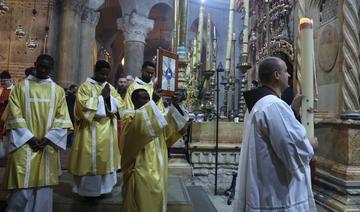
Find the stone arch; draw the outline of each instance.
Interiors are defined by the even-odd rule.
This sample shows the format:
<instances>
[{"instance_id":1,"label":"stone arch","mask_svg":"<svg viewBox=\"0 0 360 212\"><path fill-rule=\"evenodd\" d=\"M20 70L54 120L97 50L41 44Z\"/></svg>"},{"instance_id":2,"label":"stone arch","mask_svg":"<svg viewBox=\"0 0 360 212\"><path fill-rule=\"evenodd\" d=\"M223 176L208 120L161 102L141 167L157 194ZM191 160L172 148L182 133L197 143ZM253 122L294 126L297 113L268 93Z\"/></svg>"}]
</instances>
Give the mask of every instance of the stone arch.
<instances>
[{"instance_id":1,"label":"stone arch","mask_svg":"<svg viewBox=\"0 0 360 212\"><path fill-rule=\"evenodd\" d=\"M188 39L188 47L191 48L190 45L192 45L193 40L197 38L198 27L199 23L199 18L197 17L198 18L194 19L190 26L189 30ZM207 16L204 16L203 34L202 37L202 48L201 61L205 61L206 59L206 40L207 20ZM213 29L215 25L217 39L219 40L219 34L216 26L212 20L211 21L211 29ZM212 40L213 38L213 32L211 38Z\"/></svg>"},{"instance_id":2,"label":"stone arch","mask_svg":"<svg viewBox=\"0 0 360 212\"><path fill-rule=\"evenodd\" d=\"M192 40L197 37L196 36L198 31L199 19L199 17L196 17L191 23L189 30L190 33L188 37ZM207 22L207 17L205 14L204 18L203 33L203 42L204 42L206 38ZM215 25L216 33L217 37L219 37L219 34L215 23L211 19L211 28L212 30ZM213 37L213 32L212 34L212 39Z\"/></svg>"},{"instance_id":3,"label":"stone arch","mask_svg":"<svg viewBox=\"0 0 360 212\"><path fill-rule=\"evenodd\" d=\"M137 5L137 0L117 0L116 2L118 2L120 6L121 4L122 11L124 15L126 14L130 14L131 12L131 11L139 9L137 7L138 3ZM115 0L111 0L113 1L115 2Z\"/></svg>"},{"instance_id":4,"label":"stone arch","mask_svg":"<svg viewBox=\"0 0 360 212\"><path fill-rule=\"evenodd\" d=\"M171 48L171 41L173 25L173 10L168 4L164 3L156 4L150 9L148 18L154 20L154 27L152 31L148 35L144 52L144 60L151 60L156 54L156 50L159 48L170 50Z\"/></svg>"},{"instance_id":5,"label":"stone arch","mask_svg":"<svg viewBox=\"0 0 360 212\"><path fill-rule=\"evenodd\" d=\"M110 55L109 62L111 63L112 69L110 76L110 82L114 82L117 70L121 70L121 61L124 56L124 51L123 53L124 46L123 41L124 39L122 31L118 29L117 23L117 19L123 15L123 10L122 5L120 5L119 1L105 0L103 4L99 8L100 16L98 24L96 28L96 40L100 45L97 52L98 56L98 59L107 59L106 55L103 55L104 49Z\"/></svg>"},{"instance_id":6,"label":"stone arch","mask_svg":"<svg viewBox=\"0 0 360 212\"><path fill-rule=\"evenodd\" d=\"M173 11L173 0L147 0L148 3L147 7L143 7L140 9L142 13L143 14L144 14L148 17L150 17L150 14L154 7L157 7L159 5L165 5L172 9ZM142 2L144 1L139 0ZM173 18L172 16L171 19Z\"/></svg>"},{"instance_id":7,"label":"stone arch","mask_svg":"<svg viewBox=\"0 0 360 212\"><path fill-rule=\"evenodd\" d=\"M149 0L145 1L141 0L118 0L123 9L123 14L129 14L133 11L135 10L139 16L140 15L146 17L148 17L151 10L155 5L160 4L162 3L167 5L172 8L173 0Z\"/></svg>"},{"instance_id":8,"label":"stone arch","mask_svg":"<svg viewBox=\"0 0 360 212\"><path fill-rule=\"evenodd\" d=\"M97 10L101 7L100 6L104 4L105 0L88 0L87 4L89 8L96 10Z\"/></svg>"}]
</instances>

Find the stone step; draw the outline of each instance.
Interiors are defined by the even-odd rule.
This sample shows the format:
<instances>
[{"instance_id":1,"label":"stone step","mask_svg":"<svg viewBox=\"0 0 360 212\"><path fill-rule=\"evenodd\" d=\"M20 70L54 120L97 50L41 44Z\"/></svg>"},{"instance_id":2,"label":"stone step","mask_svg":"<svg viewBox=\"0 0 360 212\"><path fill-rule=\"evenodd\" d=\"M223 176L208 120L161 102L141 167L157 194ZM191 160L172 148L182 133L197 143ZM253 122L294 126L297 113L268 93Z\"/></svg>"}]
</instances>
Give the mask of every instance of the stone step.
<instances>
[{"instance_id":1,"label":"stone step","mask_svg":"<svg viewBox=\"0 0 360 212\"><path fill-rule=\"evenodd\" d=\"M54 188L53 212L79 212L79 211L96 212L104 211L109 212L117 212L121 211L122 206L121 187L121 183L118 183L114 188L112 194L106 195L102 199L98 198L84 198L72 193L72 177L65 170L60 178L60 184ZM177 212L193 212L193 207L190 197L181 177L175 176L170 176L168 180L168 211ZM2 190L0 193L0 211L5 211L7 192ZM121 172L118 176L118 182L121 182ZM0 177L3 173L3 169L0 169Z\"/></svg>"},{"instance_id":2,"label":"stone step","mask_svg":"<svg viewBox=\"0 0 360 212\"><path fill-rule=\"evenodd\" d=\"M193 169L191 165L183 158L179 157L173 157L175 158L171 158L169 161L168 169L169 175L175 176L179 176L185 181L193 177Z\"/></svg>"}]
</instances>

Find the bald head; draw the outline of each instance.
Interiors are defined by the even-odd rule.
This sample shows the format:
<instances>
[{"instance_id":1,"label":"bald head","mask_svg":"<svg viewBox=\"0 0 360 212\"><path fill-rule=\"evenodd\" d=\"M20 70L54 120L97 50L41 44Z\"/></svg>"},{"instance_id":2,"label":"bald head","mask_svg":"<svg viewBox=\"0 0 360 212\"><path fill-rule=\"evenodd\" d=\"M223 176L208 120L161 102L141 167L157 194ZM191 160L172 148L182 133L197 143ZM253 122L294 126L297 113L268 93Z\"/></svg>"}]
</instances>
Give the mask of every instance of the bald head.
<instances>
[{"instance_id":1,"label":"bald head","mask_svg":"<svg viewBox=\"0 0 360 212\"><path fill-rule=\"evenodd\" d=\"M281 72L284 67L286 67L286 66L285 62L281 59L277 57L268 57L261 61L261 62L259 65L259 69L258 73L259 75L259 79L262 84L268 84L272 82L274 73L277 71L277 72Z\"/></svg>"}]
</instances>

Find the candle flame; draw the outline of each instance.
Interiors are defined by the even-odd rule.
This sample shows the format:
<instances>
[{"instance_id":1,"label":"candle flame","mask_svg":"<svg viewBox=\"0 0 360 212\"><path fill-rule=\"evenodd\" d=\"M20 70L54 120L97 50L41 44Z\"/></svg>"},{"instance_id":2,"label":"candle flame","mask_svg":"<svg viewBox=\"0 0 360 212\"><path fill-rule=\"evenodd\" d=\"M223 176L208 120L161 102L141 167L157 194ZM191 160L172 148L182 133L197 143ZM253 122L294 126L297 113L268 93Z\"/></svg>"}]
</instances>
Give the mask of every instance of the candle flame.
<instances>
[{"instance_id":1,"label":"candle flame","mask_svg":"<svg viewBox=\"0 0 360 212\"><path fill-rule=\"evenodd\" d=\"M300 25L303 24L313 24L313 20L308 18L301 18L300 21Z\"/></svg>"}]
</instances>

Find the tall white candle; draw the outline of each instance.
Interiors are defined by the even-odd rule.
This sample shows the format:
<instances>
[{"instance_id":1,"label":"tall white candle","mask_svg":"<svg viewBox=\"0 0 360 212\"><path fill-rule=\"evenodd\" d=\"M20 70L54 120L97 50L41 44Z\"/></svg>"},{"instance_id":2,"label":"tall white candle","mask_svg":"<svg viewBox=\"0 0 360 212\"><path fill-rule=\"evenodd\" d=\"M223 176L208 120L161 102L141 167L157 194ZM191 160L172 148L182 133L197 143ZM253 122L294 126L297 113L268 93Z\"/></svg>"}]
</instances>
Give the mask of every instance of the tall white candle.
<instances>
[{"instance_id":1,"label":"tall white candle","mask_svg":"<svg viewBox=\"0 0 360 212\"><path fill-rule=\"evenodd\" d=\"M231 53L231 47L233 31L234 12L234 0L230 0L229 18L228 25L227 43L226 54L225 72L225 77L228 79L230 71Z\"/></svg>"},{"instance_id":2,"label":"tall white candle","mask_svg":"<svg viewBox=\"0 0 360 212\"><path fill-rule=\"evenodd\" d=\"M242 47L242 52L240 53L248 53L248 49L249 31L248 27L249 21L249 0L244 0L244 10L245 14L244 19L243 26Z\"/></svg>"},{"instance_id":3,"label":"tall white candle","mask_svg":"<svg viewBox=\"0 0 360 212\"><path fill-rule=\"evenodd\" d=\"M200 64L201 60L202 43L203 29L204 20L205 4L203 0L200 6L199 13L199 23L198 27L197 42L197 46L196 51L197 49L196 59L197 64Z\"/></svg>"},{"instance_id":4,"label":"tall white candle","mask_svg":"<svg viewBox=\"0 0 360 212\"><path fill-rule=\"evenodd\" d=\"M211 32L212 34L211 25L211 19L210 14L208 14L207 19L207 24L206 41L206 66L205 70L209 71L210 70L212 69L212 55L213 57L212 48L212 43Z\"/></svg>"},{"instance_id":5,"label":"tall white candle","mask_svg":"<svg viewBox=\"0 0 360 212\"><path fill-rule=\"evenodd\" d=\"M213 70L216 70L216 65L217 49L217 42L216 29L214 25L213 30L214 30L213 34L214 32L213 37L213 55L212 60L213 58L212 64L213 62L212 66L213 64Z\"/></svg>"},{"instance_id":6,"label":"tall white candle","mask_svg":"<svg viewBox=\"0 0 360 212\"><path fill-rule=\"evenodd\" d=\"M302 77L301 82L302 92L305 96L302 103L301 110L301 119L306 131L308 139L314 137L314 113L308 110L314 108L314 95L313 91L314 85L314 70L313 59L314 51L313 28L313 23L311 19L307 18L301 18L299 27L300 29L301 66L301 73Z\"/></svg>"}]
</instances>

